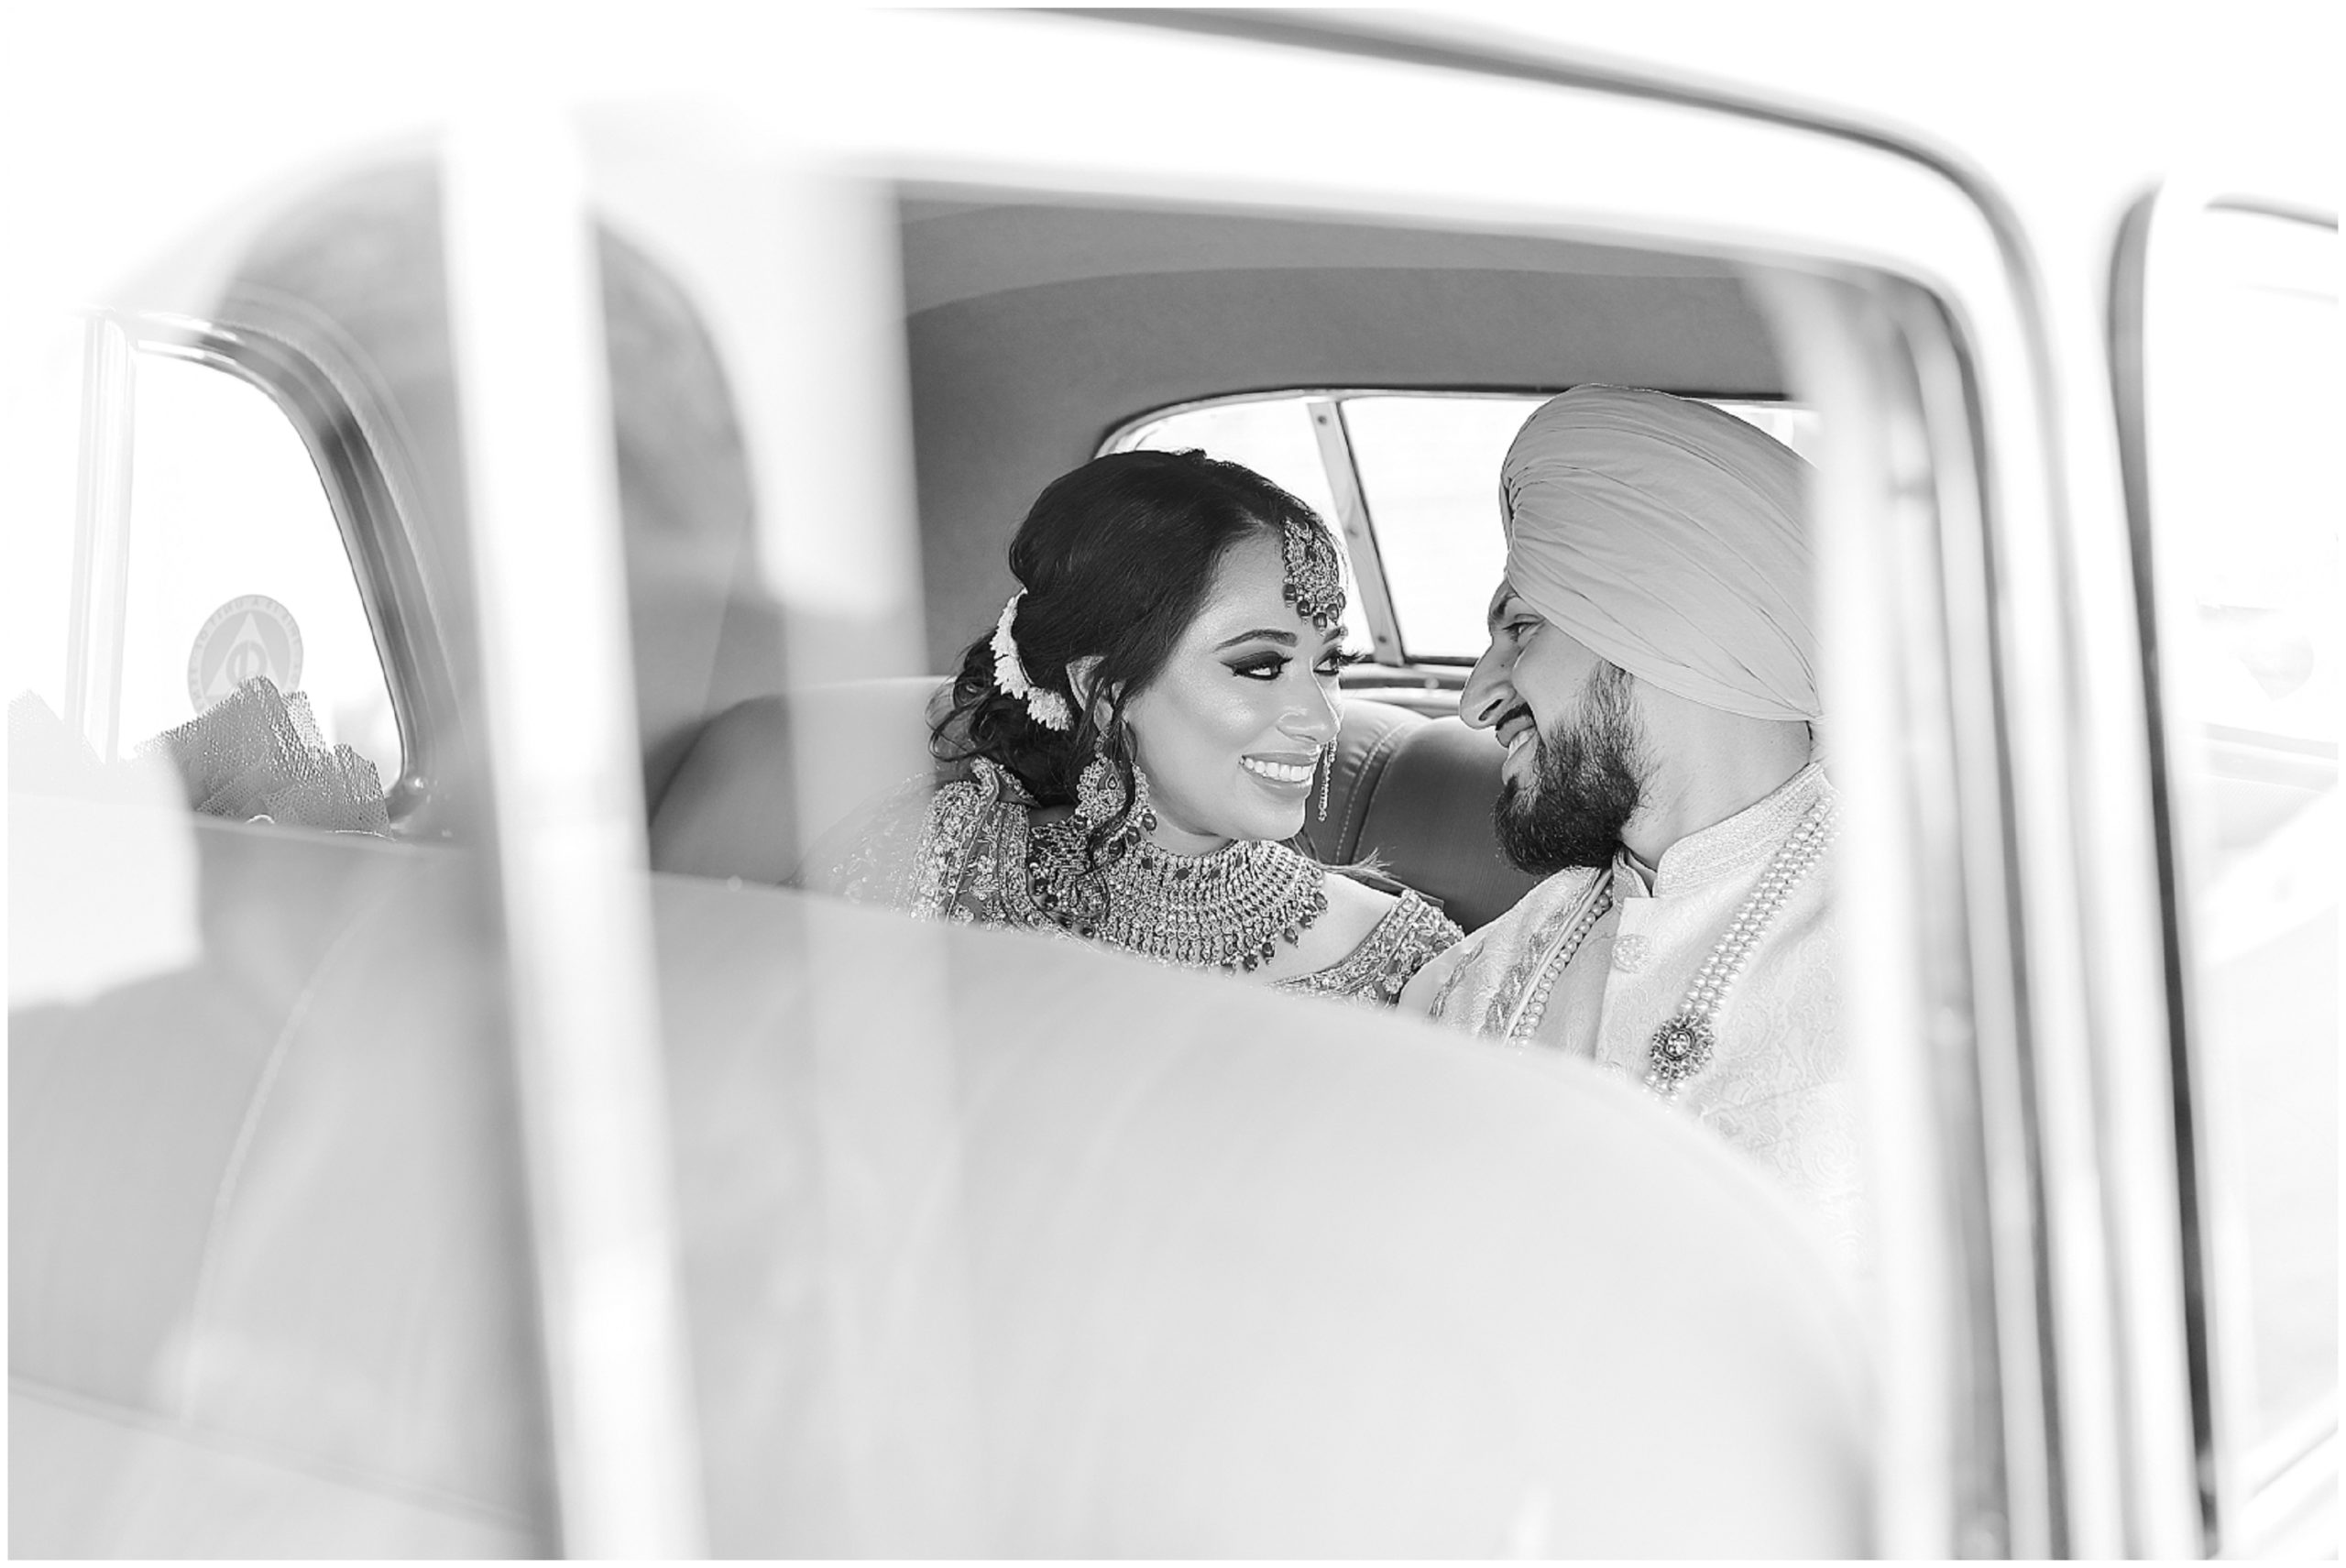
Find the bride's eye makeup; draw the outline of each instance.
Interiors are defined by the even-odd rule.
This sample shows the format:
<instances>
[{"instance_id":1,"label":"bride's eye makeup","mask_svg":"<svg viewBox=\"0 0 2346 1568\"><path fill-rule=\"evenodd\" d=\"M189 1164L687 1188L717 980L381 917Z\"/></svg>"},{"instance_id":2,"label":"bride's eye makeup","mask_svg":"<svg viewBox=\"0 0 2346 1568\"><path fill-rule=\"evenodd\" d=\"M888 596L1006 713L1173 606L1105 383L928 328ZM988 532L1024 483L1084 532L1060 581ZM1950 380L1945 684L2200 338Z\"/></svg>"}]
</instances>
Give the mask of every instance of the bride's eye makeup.
<instances>
[{"instance_id":1,"label":"bride's eye makeup","mask_svg":"<svg viewBox=\"0 0 2346 1568\"><path fill-rule=\"evenodd\" d=\"M1227 666L1233 674L1259 681L1274 681L1283 674L1291 661L1291 655L1277 651L1266 651L1232 663Z\"/></svg>"},{"instance_id":2,"label":"bride's eye makeup","mask_svg":"<svg viewBox=\"0 0 2346 1568\"><path fill-rule=\"evenodd\" d=\"M1283 652L1267 650L1230 663L1228 667L1233 674L1262 681L1275 681L1286 673L1294 657ZM1325 678L1338 675L1344 667L1369 661L1371 655L1344 649L1340 646L1324 650L1314 667L1315 674Z\"/></svg>"}]
</instances>

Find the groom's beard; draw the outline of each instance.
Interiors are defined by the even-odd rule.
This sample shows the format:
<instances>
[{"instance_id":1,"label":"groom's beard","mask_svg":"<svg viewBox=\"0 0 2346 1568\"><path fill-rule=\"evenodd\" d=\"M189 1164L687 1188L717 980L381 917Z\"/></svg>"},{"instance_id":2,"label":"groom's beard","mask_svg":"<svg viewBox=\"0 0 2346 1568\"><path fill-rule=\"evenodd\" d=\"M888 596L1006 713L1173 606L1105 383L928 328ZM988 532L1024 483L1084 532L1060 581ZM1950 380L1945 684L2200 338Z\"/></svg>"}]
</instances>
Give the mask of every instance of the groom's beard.
<instances>
[{"instance_id":1,"label":"groom's beard","mask_svg":"<svg viewBox=\"0 0 2346 1568\"><path fill-rule=\"evenodd\" d=\"M1495 809L1495 827L1504 852L1518 867L1542 877L1571 867L1603 868L1612 864L1626 826L1639 804L1641 786L1640 733L1630 705L1627 673L1610 667L1599 670L1587 683L1578 720L1556 737L1540 734L1535 741L1534 777L1528 788L1512 778L1504 784Z\"/></svg>"}]
</instances>

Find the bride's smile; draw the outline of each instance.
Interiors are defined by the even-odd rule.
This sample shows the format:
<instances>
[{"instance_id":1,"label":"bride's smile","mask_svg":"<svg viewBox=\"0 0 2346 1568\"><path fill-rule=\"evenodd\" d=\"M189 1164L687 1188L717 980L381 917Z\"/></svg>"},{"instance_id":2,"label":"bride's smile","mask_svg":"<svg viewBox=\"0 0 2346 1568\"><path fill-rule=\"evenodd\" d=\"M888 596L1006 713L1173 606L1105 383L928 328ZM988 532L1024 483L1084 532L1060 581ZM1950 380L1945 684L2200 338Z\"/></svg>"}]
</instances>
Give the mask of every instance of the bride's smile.
<instances>
[{"instance_id":1,"label":"bride's smile","mask_svg":"<svg viewBox=\"0 0 2346 1568\"><path fill-rule=\"evenodd\" d=\"M1316 766L1311 759L1278 759L1251 755L1241 758L1241 764L1250 773L1277 785L1304 788L1310 784Z\"/></svg>"},{"instance_id":2,"label":"bride's smile","mask_svg":"<svg viewBox=\"0 0 2346 1568\"><path fill-rule=\"evenodd\" d=\"M1365 867L1327 865L1298 839L1315 793L1325 815L1339 729L1344 565L1332 532L1308 507L1251 470L1194 452L1136 451L1103 455L1047 486L1012 543L1008 563L1017 585L987 633L968 644L945 712L931 718L940 776L886 797L828 872L830 887L929 915L1048 931L1172 965L1250 977L1285 991L1391 1006L1412 977L1463 934L1434 903Z\"/></svg>"},{"instance_id":3,"label":"bride's smile","mask_svg":"<svg viewBox=\"0 0 2346 1568\"><path fill-rule=\"evenodd\" d=\"M1286 839L1301 829L1322 749L1338 732L1341 627L1322 632L1288 601L1279 539L1259 532L1233 544L1218 562L1208 595L1157 677L1130 699L1124 711L1158 818L1156 841L1178 852L1197 855L1237 839Z\"/></svg>"}]
</instances>

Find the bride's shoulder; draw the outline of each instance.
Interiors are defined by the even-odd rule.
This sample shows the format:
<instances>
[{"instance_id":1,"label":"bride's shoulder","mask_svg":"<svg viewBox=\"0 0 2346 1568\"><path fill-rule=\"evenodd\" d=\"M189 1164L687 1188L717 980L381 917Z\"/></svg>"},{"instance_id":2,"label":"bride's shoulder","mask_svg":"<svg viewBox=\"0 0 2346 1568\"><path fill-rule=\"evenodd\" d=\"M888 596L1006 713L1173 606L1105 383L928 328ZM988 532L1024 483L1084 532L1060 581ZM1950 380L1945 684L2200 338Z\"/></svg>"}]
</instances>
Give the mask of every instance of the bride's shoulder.
<instances>
[{"instance_id":1,"label":"bride's shoulder","mask_svg":"<svg viewBox=\"0 0 2346 1568\"><path fill-rule=\"evenodd\" d=\"M1374 871L1368 880L1332 869L1324 876L1331 915L1346 912L1341 925L1356 945L1382 933L1388 941L1416 944L1435 951L1459 941L1464 933L1434 901Z\"/></svg>"},{"instance_id":2,"label":"bride's shoulder","mask_svg":"<svg viewBox=\"0 0 2346 1568\"><path fill-rule=\"evenodd\" d=\"M1409 894L1386 891L1336 869L1324 870L1322 886L1329 904L1320 924L1323 943L1339 956L1352 952L1369 939L1402 905Z\"/></svg>"},{"instance_id":3,"label":"bride's shoulder","mask_svg":"<svg viewBox=\"0 0 2346 1568\"><path fill-rule=\"evenodd\" d=\"M1381 890L1334 870L1323 872L1323 887L1329 905L1326 918L1333 925L1343 928L1358 927L1353 933L1356 940L1365 937L1399 904L1398 895Z\"/></svg>"},{"instance_id":4,"label":"bride's shoulder","mask_svg":"<svg viewBox=\"0 0 2346 1568\"><path fill-rule=\"evenodd\" d=\"M970 843L984 831L997 809L1021 807L1024 798L999 769L982 762L948 766L905 779L869 798L819 839L795 880L798 885L862 902L918 908L935 901L937 890L925 885L953 871Z\"/></svg>"},{"instance_id":5,"label":"bride's shoulder","mask_svg":"<svg viewBox=\"0 0 2346 1568\"><path fill-rule=\"evenodd\" d=\"M1302 970L1314 974L1372 953L1385 961L1412 950L1426 957L1458 941L1461 933L1434 904L1409 889L1388 883L1392 892L1340 870L1323 867L1321 874L1328 906L1308 934L1298 956Z\"/></svg>"}]
</instances>

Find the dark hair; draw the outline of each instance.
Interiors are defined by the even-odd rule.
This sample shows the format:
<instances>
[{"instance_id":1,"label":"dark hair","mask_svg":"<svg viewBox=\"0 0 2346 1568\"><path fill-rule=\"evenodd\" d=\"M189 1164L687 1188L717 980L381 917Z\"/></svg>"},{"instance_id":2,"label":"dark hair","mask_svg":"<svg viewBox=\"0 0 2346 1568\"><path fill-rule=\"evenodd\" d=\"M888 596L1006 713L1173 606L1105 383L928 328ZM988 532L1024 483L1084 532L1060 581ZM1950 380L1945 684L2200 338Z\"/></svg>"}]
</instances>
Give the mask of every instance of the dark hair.
<instances>
[{"instance_id":1,"label":"dark hair","mask_svg":"<svg viewBox=\"0 0 2346 1568\"><path fill-rule=\"evenodd\" d=\"M1052 481L1036 499L1010 546L1009 565L1025 590L1012 628L1021 664L1036 688L1060 696L1075 718L1069 729L1057 731L1034 720L1025 700L997 687L991 629L970 644L952 688L949 706L933 725L933 753L946 763L982 757L1006 769L1042 805L1070 804L1103 729L1068 683L1069 663L1096 656L1093 687L1108 703L1104 730L1129 803L1133 796L1133 761L1122 719L1124 707L1159 674L1206 597L1218 564L1232 545L1255 532L1277 534L1292 521L1325 533L1325 526L1304 502L1249 468L1196 452L1136 451L1102 456ZM1089 853L1096 864L1102 842L1115 834L1126 811L1094 829Z\"/></svg>"}]
</instances>

